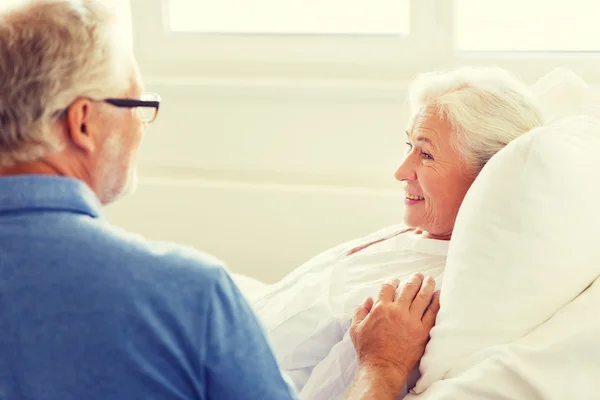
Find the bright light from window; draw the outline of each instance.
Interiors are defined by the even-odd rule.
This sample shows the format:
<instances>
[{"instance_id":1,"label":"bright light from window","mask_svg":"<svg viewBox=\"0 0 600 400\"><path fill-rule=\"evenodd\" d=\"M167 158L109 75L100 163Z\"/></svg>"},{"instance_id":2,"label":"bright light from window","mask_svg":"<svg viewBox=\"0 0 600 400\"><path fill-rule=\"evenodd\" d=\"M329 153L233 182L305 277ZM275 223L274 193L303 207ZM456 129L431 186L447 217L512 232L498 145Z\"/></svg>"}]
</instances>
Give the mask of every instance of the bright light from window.
<instances>
[{"instance_id":1,"label":"bright light from window","mask_svg":"<svg viewBox=\"0 0 600 400\"><path fill-rule=\"evenodd\" d=\"M261 33L280 34L409 34L409 0L199 0L170 0L170 26L173 31L224 33L240 33L257 34Z\"/></svg>"},{"instance_id":2,"label":"bright light from window","mask_svg":"<svg viewBox=\"0 0 600 400\"><path fill-rule=\"evenodd\" d=\"M458 51L516 51L573 52L600 51L600 2L596 0L558 0L554 1L540 0L455 0L455 8L456 45Z\"/></svg>"}]
</instances>

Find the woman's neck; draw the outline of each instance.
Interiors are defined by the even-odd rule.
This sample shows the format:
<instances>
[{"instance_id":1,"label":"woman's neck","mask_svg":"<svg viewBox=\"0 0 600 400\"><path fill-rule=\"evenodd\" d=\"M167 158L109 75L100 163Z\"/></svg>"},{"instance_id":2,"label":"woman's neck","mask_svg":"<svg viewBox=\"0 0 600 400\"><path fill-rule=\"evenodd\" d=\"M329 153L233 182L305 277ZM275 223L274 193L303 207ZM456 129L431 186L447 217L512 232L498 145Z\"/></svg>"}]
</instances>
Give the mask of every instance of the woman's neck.
<instances>
[{"instance_id":1,"label":"woman's neck","mask_svg":"<svg viewBox=\"0 0 600 400\"><path fill-rule=\"evenodd\" d=\"M424 238L447 241L451 240L452 232L451 230L450 232L443 234L435 234L428 232L422 230L416 227L413 231L414 234L419 235L423 235Z\"/></svg>"}]
</instances>

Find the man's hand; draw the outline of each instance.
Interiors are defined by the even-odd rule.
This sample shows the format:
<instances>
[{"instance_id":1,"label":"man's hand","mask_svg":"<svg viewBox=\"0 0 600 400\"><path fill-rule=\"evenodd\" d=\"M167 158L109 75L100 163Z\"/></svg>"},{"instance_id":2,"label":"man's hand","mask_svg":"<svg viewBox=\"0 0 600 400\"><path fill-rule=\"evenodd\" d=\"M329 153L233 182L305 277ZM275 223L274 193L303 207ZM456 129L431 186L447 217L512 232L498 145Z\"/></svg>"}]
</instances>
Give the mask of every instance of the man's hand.
<instances>
[{"instance_id":1,"label":"man's hand","mask_svg":"<svg viewBox=\"0 0 600 400\"><path fill-rule=\"evenodd\" d=\"M369 298L356 309L350 330L352 340L358 355L361 373L383 375L377 379L392 390L400 391L410 372L422 357L440 307L439 300L439 292L434 293L435 281L430 277L424 278L422 274L415 274L404 284L396 299L395 294L399 284L398 279L382 285L377 301Z\"/></svg>"}]
</instances>

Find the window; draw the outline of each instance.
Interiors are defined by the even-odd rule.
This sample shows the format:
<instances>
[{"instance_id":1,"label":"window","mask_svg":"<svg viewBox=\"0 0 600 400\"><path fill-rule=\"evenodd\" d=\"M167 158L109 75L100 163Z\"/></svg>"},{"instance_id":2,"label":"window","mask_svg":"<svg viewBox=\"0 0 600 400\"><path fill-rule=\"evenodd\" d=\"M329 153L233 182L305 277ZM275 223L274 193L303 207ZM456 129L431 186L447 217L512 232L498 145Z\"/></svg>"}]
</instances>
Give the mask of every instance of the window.
<instances>
[{"instance_id":1,"label":"window","mask_svg":"<svg viewBox=\"0 0 600 400\"><path fill-rule=\"evenodd\" d=\"M591 83L600 82L600 24L596 21L600 12L600 2L592 0L547 1L543 0L219 0L145 0L131 2L135 45L144 74L159 77L213 77L295 79L336 79L373 81L390 80L409 80L419 72L462 65L496 65L513 71L525 79L533 80L556 66L567 66Z\"/></svg>"},{"instance_id":2,"label":"window","mask_svg":"<svg viewBox=\"0 0 600 400\"><path fill-rule=\"evenodd\" d=\"M437 51L434 4L439 0L190 0L144 0L131 2L133 18L135 48L142 70L148 76L185 78L190 77L224 76L242 78L258 77L284 79L358 79L382 78L403 72L412 74L424 65L433 64Z\"/></svg>"},{"instance_id":3,"label":"window","mask_svg":"<svg viewBox=\"0 0 600 400\"><path fill-rule=\"evenodd\" d=\"M406 35L409 31L409 0L237 0L170 0L169 7L170 29L175 32L197 32L263 34L385 34Z\"/></svg>"},{"instance_id":4,"label":"window","mask_svg":"<svg viewBox=\"0 0 600 400\"><path fill-rule=\"evenodd\" d=\"M455 45L457 51L514 52L585 52L600 51L600 24L597 19L600 14L600 3L596 0L577 0L559 1L535 0L455 0Z\"/></svg>"}]
</instances>

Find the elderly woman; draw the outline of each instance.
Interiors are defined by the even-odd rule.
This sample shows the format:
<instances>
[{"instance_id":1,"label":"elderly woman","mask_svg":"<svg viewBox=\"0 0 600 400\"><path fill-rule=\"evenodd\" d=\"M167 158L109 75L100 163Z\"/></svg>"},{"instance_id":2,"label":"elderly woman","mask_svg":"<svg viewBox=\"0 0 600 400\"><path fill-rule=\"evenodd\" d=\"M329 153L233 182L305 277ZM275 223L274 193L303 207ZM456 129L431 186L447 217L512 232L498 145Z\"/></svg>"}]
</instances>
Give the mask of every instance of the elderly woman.
<instances>
[{"instance_id":1,"label":"elderly woman","mask_svg":"<svg viewBox=\"0 0 600 400\"><path fill-rule=\"evenodd\" d=\"M528 87L503 70L492 68L462 68L454 71L421 75L412 83L409 94L412 115L406 131L407 151L395 175L405 191L404 225L389 227L366 237L340 245L312 259L272 287L270 291L255 302L254 306L267 328L281 367L292 377L303 398L336 398L352 379L355 354L347 334L353 309L366 297L375 294L381 283L392 278L404 279L415 271L436 277L439 283L443 274L447 252L457 214L467 191L488 160L515 138L542 124L542 113Z\"/></svg>"}]
</instances>

